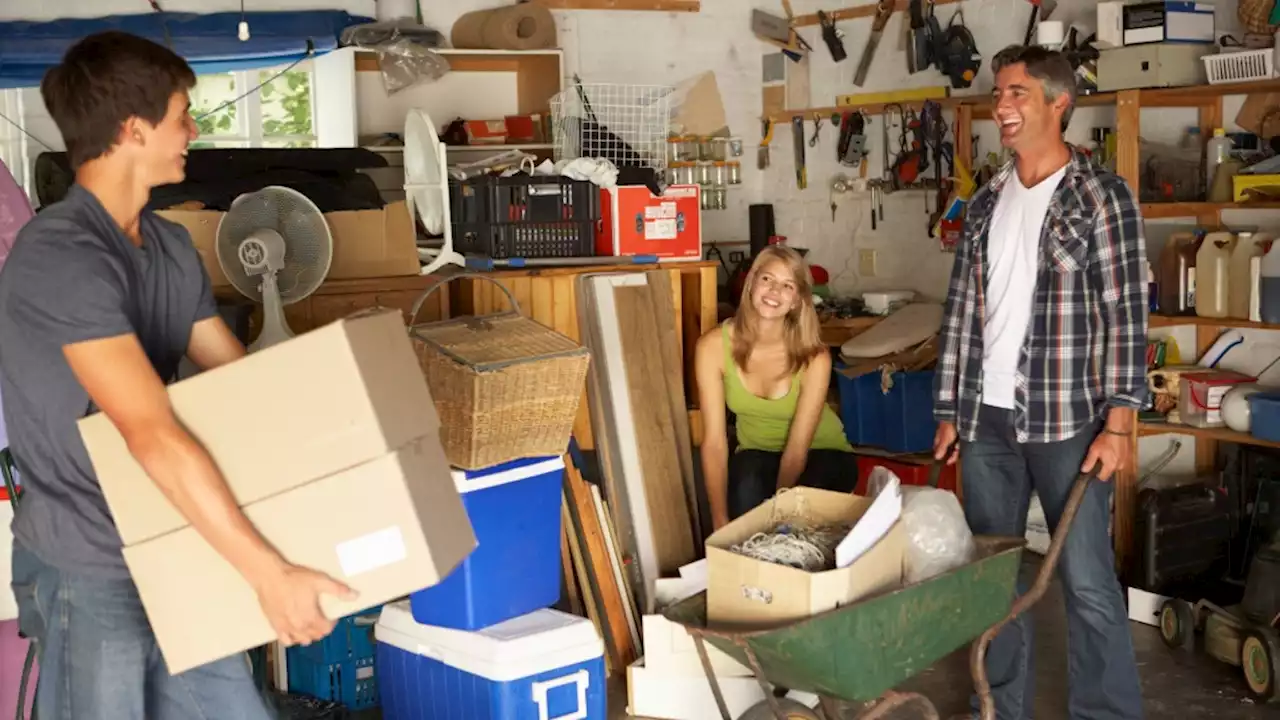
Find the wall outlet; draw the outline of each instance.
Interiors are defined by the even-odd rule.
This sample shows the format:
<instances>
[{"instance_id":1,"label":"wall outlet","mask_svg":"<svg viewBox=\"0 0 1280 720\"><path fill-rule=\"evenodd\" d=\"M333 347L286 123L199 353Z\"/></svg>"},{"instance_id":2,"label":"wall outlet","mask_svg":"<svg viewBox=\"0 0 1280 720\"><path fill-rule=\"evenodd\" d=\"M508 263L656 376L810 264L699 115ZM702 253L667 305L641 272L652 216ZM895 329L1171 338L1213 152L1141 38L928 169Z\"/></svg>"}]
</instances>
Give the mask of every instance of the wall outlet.
<instances>
[{"instance_id":1,"label":"wall outlet","mask_svg":"<svg viewBox=\"0 0 1280 720\"><path fill-rule=\"evenodd\" d=\"M863 277L874 277L876 274L876 264L877 254L875 250L869 249L863 249L858 251L858 274Z\"/></svg>"}]
</instances>

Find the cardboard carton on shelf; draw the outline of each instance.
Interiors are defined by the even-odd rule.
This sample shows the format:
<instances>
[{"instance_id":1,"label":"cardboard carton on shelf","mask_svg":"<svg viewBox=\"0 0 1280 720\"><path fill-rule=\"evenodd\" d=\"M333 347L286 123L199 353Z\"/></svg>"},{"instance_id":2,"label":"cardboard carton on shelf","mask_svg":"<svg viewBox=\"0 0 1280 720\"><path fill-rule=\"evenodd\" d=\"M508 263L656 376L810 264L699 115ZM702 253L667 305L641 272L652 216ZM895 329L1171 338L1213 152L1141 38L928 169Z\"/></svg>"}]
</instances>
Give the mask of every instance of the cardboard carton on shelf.
<instances>
[{"instance_id":1,"label":"cardboard carton on shelf","mask_svg":"<svg viewBox=\"0 0 1280 720\"><path fill-rule=\"evenodd\" d=\"M352 602L325 597L325 614L335 619L438 583L476 547L476 539L451 477L439 436L439 420L400 316L392 311L371 311L326 325L233 363L169 386L169 397L178 418L222 470L233 496L262 536L290 562L324 572L351 586L360 596ZM101 414L82 419L79 429L124 543L124 556L170 672L177 673L277 639L248 584L172 506L130 454L115 426Z\"/></svg>"}]
</instances>

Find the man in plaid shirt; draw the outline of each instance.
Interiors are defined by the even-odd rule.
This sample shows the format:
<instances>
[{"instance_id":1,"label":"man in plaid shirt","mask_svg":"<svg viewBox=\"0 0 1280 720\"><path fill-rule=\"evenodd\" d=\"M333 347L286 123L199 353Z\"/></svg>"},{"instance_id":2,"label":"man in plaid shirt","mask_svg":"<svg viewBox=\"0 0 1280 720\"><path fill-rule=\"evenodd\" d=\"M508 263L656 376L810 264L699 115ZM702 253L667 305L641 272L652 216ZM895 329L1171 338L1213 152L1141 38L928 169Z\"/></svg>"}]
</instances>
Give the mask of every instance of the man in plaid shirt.
<instances>
[{"instance_id":1,"label":"man in plaid shirt","mask_svg":"<svg viewBox=\"0 0 1280 720\"><path fill-rule=\"evenodd\" d=\"M1142 718L1142 697L1128 622L1108 535L1111 478L1131 457L1130 439L1138 408L1145 402L1146 266L1142 220L1133 192L1120 177L1094 165L1062 138L1074 104L1075 76L1064 55L1037 47L1011 47L995 56L994 120L999 124L1002 144L1016 155L969 203L964 239L957 252L946 307L935 387L936 458L962 462L965 514L974 533L1022 537L1033 489L1038 495L1054 533L1077 473L1096 467L1100 481L1091 485L1064 548L1059 570L1066 598L1069 655L1069 713L1072 720ZM1022 618L1000 633L986 657L999 719L1020 720L1033 716L1031 622Z\"/></svg>"}]
</instances>

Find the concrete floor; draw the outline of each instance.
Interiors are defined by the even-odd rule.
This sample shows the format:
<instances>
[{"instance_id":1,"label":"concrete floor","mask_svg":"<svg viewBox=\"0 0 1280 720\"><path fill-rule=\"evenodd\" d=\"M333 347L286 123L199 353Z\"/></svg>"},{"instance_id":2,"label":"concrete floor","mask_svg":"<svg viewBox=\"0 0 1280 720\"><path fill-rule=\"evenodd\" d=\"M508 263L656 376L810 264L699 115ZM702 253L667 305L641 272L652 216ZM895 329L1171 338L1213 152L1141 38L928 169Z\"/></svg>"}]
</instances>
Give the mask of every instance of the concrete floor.
<instances>
[{"instance_id":1,"label":"concrete floor","mask_svg":"<svg viewBox=\"0 0 1280 720\"><path fill-rule=\"evenodd\" d=\"M1239 669L1218 662L1204 655L1172 651L1165 646L1155 628L1131 622L1137 658L1143 682L1147 720L1167 718L1212 718L1216 720L1280 720L1280 705L1260 706L1249 697ZM1033 611L1036 624L1036 720L1066 720L1066 626L1060 589L1056 585ZM972 687L968 666L968 651L966 647L900 688L924 694L934 702L942 718L966 713ZM625 720L626 693L623 688L611 694L610 711L611 720ZM902 710L902 718L915 717L910 710Z\"/></svg>"}]
</instances>

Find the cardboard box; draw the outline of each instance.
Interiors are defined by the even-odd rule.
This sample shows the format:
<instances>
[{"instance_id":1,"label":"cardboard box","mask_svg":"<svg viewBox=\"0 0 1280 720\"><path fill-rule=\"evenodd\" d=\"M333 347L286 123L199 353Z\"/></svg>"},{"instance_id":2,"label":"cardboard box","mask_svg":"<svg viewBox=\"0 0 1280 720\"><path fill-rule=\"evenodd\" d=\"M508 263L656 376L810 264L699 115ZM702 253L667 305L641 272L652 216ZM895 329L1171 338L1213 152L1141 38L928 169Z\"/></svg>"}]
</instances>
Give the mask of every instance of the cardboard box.
<instances>
[{"instance_id":1,"label":"cardboard box","mask_svg":"<svg viewBox=\"0 0 1280 720\"><path fill-rule=\"evenodd\" d=\"M243 506L385 455L420 437L436 435L439 419L399 311L377 310L331 323L212 371L203 373L169 386L168 393L177 418L214 458L238 503ZM80 432L126 547L182 528L188 524L134 459L115 425L101 413L79 420Z\"/></svg>"},{"instance_id":2,"label":"cardboard box","mask_svg":"<svg viewBox=\"0 0 1280 720\"><path fill-rule=\"evenodd\" d=\"M290 562L326 573L350 585L359 595L354 602L322 597L325 616L336 619L434 585L448 575L478 545L452 480L439 438L433 434L411 443L395 453L313 481L244 507L244 513L265 539ZM177 673L276 640L276 635L259 606L256 594L235 569L191 527L124 548L124 555L170 673Z\"/></svg>"},{"instance_id":3,"label":"cardboard box","mask_svg":"<svg viewBox=\"0 0 1280 720\"><path fill-rule=\"evenodd\" d=\"M417 251L415 223L404 200L388 204L380 210L343 211L324 214L334 241L333 256L327 280L417 275L421 267ZM156 213L187 228L209 274L213 287L223 287L231 285L217 260L216 249L217 228L224 212L209 210L166 210Z\"/></svg>"},{"instance_id":4,"label":"cardboard box","mask_svg":"<svg viewBox=\"0 0 1280 720\"><path fill-rule=\"evenodd\" d=\"M720 626L768 627L806 618L869 596L902 587L907 539L901 522L895 523L890 531L848 567L813 573L788 566L757 560L729 550L758 532L769 532L784 522L802 522L816 527L855 522L869 510L873 499L800 486L782 493L720 529L708 538L706 545L709 577L707 600L709 622Z\"/></svg>"},{"instance_id":5,"label":"cardboard box","mask_svg":"<svg viewBox=\"0 0 1280 720\"><path fill-rule=\"evenodd\" d=\"M650 669L663 673L688 673L697 676L703 675L703 670L693 638L685 628L668 620L662 615L645 615L642 619L642 636L644 640L645 664ZM717 677L752 677L752 670L710 644L706 643L708 658Z\"/></svg>"},{"instance_id":6,"label":"cardboard box","mask_svg":"<svg viewBox=\"0 0 1280 720\"><path fill-rule=\"evenodd\" d=\"M1139 44L1169 42L1212 44L1216 42L1214 5L1210 3L1181 0L1158 0L1158 1L1123 5L1121 11L1123 18L1123 41L1126 46Z\"/></svg>"},{"instance_id":7,"label":"cardboard box","mask_svg":"<svg viewBox=\"0 0 1280 720\"><path fill-rule=\"evenodd\" d=\"M653 667L647 655L627 667L628 700L627 711L629 716L665 720L703 720L720 717L720 712L708 681L701 668L694 672L668 672ZM743 717L748 710L766 698L757 679L750 675L733 677L724 676L717 672L717 680L731 718ZM818 704L820 699L814 694L793 690L784 696L814 709Z\"/></svg>"},{"instance_id":8,"label":"cardboard box","mask_svg":"<svg viewBox=\"0 0 1280 720\"><path fill-rule=\"evenodd\" d=\"M350 603L327 597L324 609L328 617L337 618L434 585L462 561L477 544L439 439L439 421L399 312L378 310L337 321L230 364L169 386L169 397L179 418L220 467L234 496L258 531L290 562L330 574L352 586L360 596ZM164 497L131 455L113 424L100 413L80 421L81 434L124 542L124 556L170 671L176 673L276 639L251 588Z\"/></svg>"}]
</instances>

